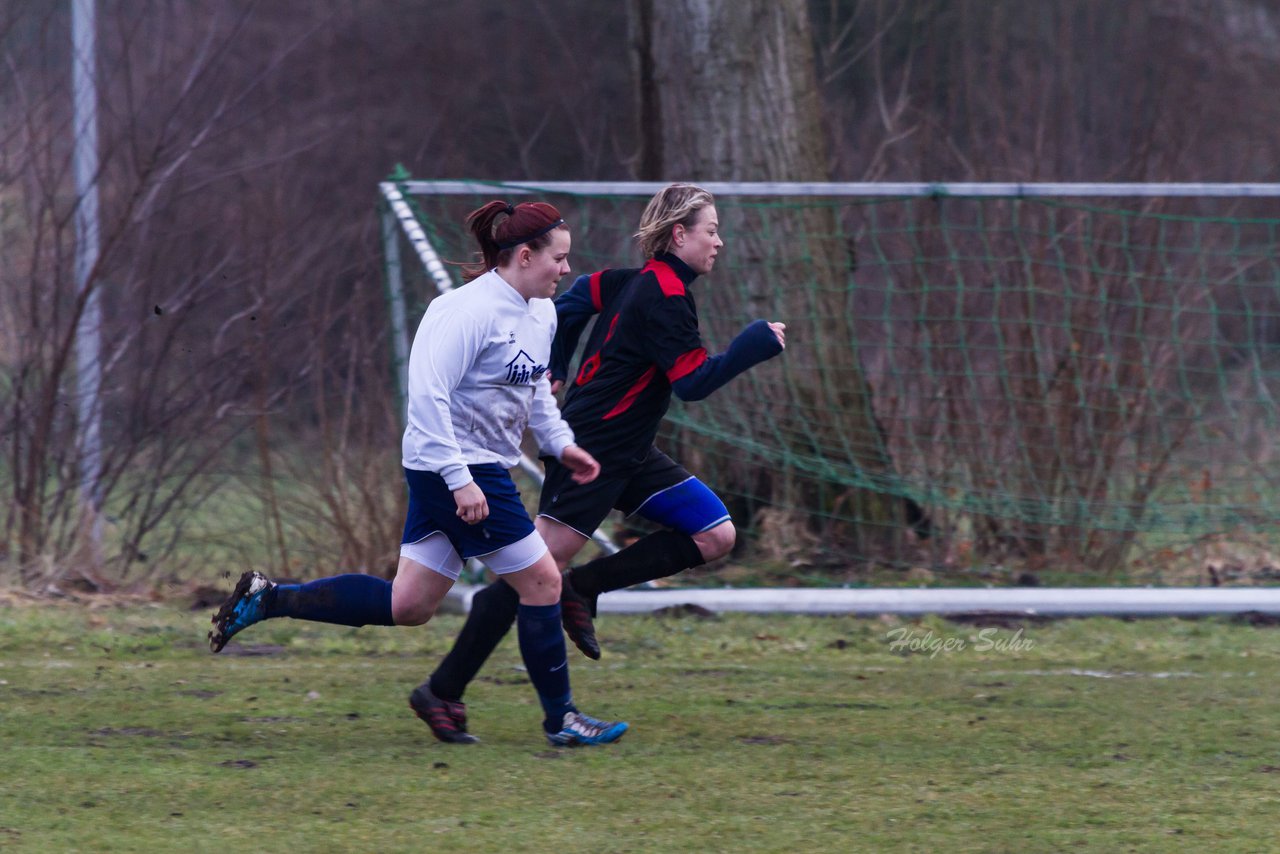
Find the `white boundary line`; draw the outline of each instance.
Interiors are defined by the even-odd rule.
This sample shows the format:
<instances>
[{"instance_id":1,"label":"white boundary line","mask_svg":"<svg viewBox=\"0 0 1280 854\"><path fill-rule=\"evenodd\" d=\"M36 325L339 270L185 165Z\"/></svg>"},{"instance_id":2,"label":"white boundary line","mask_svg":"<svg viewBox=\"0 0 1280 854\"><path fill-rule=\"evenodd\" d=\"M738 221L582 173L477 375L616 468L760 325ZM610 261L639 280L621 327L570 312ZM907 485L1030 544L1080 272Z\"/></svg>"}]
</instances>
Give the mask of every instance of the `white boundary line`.
<instances>
[{"instance_id":1,"label":"white boundary line","mask_svg":"<svg viewBox=\"0 0 1280 854\"><path fill-rule=\"evenodd\" d=\"M1280 615L1280 588L1232 587L1186 588L827 588L661 589L616 591L599 597L600 613L649 613L664 608L694 605L716 612L872 615L884 614L911 615L992 612L1049 617L1086 616L1147 617L1170 616L1201 616L1255 612ZM472 597L483 587L455 585L449 596L453 608L468 613Z\"/></svg>"}]
</instances>

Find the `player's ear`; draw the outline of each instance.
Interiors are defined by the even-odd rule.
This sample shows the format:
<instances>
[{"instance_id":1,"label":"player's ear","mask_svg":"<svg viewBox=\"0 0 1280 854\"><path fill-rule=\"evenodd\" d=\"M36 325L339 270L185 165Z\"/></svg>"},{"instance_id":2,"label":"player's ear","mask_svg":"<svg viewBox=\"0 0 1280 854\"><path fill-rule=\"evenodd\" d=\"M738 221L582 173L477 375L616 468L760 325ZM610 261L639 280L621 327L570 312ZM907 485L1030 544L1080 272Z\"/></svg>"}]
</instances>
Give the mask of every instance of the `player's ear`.
<instances>
[{"instance_id":1,"label":"player's ear","mask_svg":"<svg viewBox=\"0 0 1280 854\"><path fill-rule=\"evenodd\" d=\"M521 267L527 267L530 265L532 257L532 251L528 245L529 244L522 244L517 251L517 258Z\"/></svg>"},{"instance_id":2,"label":"player's ear","mask_svg":"<svg viewBox=\"0 0 1280 854\"><path fill-rule=\"evenodd\" d=\"M673 226L672 233L672 242L673 246L682 246L685 240L686 234L686 227L681 223L677 223Z\"/></svg>"}]
</instances>

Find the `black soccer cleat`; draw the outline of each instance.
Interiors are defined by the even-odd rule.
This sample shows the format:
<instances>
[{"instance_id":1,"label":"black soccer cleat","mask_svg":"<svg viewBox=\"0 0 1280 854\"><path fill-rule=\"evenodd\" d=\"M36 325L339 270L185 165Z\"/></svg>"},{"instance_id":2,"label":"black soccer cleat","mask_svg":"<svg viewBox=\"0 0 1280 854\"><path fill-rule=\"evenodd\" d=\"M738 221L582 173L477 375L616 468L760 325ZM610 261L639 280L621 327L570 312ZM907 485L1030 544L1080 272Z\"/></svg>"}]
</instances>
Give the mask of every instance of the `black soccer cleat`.
<instances>
[{"instance_id":1,"label":"black soccer cleat","mask_svg":"<svg viewBox=\"0 0 1280 854\"><path fill-rule=\"evenodd\" d=\"M563 627L567 635L577 648L590 659L597 660L601 658L601 649L597 640L592 619L595 612L596 596L589 600L577 592L573 587L567 572L562 578L561 607Z\"/></svg>"},{"instance_id":2,"label":"black soccer cleat","mask_svg":"<svg viewBox=\"0 0 1280 854\"><path fill-rule=\"evenodd\" d=\"M440 699L433 694L428 683L423 683L409 695L409 705L418 717L426 723L435 737L441 742L455 744L466 744L475 743L480 740L467 732L466 710L465 703Z\"/></svg>"}]
</instances>

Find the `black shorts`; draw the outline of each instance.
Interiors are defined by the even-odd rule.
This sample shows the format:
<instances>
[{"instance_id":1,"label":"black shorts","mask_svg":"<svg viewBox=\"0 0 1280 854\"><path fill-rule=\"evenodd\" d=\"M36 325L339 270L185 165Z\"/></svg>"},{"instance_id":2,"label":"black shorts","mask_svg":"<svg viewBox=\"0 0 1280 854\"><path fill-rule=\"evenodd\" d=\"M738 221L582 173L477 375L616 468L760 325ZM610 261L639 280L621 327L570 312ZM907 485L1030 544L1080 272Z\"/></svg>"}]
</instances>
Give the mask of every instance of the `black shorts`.
<instances>
[{"instance_id":1,"label":"black shorts","mask_svg":"<svg viewBox=\"0 0 1280 854\"><path fill-rule=\"evenodd\" d=\"M684 468L655 447L651 447L642 463L621 468L626 474L611 474L609 466L602 466L601 474L589 484L578 484L571 479L572 472L554 459L544 458L546 476L541 493L538 514L568 526L585 537L590 537L612 510L617 509L628 515L637 514L647 519L690 535L709 529L729 519L728 510L717 496Z\"/></svg>"}]
</instances>

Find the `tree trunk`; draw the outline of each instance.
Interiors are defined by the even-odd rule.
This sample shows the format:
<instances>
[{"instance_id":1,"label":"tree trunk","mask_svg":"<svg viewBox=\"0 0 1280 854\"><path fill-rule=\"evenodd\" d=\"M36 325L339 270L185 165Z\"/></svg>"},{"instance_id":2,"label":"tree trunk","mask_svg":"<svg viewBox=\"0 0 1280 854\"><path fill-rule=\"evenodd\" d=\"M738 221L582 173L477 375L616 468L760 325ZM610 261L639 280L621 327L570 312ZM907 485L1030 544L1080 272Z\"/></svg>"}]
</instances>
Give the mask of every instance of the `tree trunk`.
<instances>
[{"instance_id":1,"label":"tree trunk","mask_svg":"<svg viewBox=\"0 0 1280 854\"><path fill-rule=\"evenodd\" d=\"M715 275L698 290L705 336L719 350L746 322L759 317L788 323L788 351L778 360L756 368L749 383L741 379L692 414L696 418L728 421L761 446L777 450L779 465L737 457L727 483L721 470L719 488L760 499L753 510L767 506L789 510L795 520L806 510L845 511L863 558L877 556L894 540L899 505L886 494L861 487L896 482L872 408L872 396L859 362L850 305L854 260L835 211L829 206L752 206L740 197L719 199L718 209L726 247ZM806 0L633 0L630 19L639 86L641 177L648 180L729 181L828 181L828 158ZM767 418L745 419L742 414L760 410L761 383L774 386L767 394L777 402ZM815 475L833 464L843 475Z\"/></svg>"}]
</instances>

